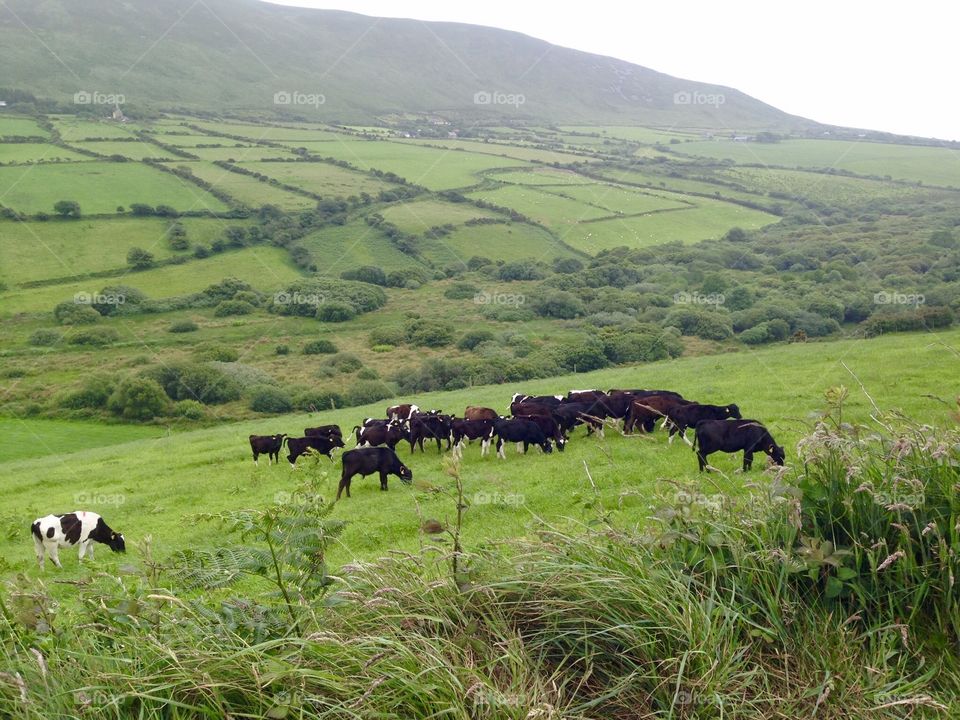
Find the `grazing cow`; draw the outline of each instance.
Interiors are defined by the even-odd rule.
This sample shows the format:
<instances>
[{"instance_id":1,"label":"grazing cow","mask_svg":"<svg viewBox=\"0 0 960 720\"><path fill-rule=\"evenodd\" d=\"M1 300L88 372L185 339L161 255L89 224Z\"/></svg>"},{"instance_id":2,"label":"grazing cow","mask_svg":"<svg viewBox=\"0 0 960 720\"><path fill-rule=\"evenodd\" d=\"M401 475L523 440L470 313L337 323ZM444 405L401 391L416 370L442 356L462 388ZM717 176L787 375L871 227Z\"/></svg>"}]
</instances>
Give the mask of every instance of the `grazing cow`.
<instances>
[{"instance_id":1,"label":"grazing cow","mask_svg":"<svg viewBox=\"0 0 960 720\"><path fill-rule=\"evenodd\" d=\"M559 451L563 453L567 439L561 430L560 426L555 417L551 414L546 415L533 415L523 416L522 419L535 423L539 427L546 437L551 439L556 445Z\"/></svg>"},{"instance_id":2,"label":"grazing cow","mask_svg":"<svg viewBox=\"0 0 960 720\"><path fill-rule=\"evenodd\" d=\"M475 406L467 406L465 410L464 417L467 420L495 420L499 418L497 411L491 408Z\"/></svg>"},{"instance_id":3,"label":"grazing cow","mask_svg":"<svg viewBox=\"0 0 960 720\"><path fill-rule=\"evenodd\" d=\"M360 429L358 447L370 447L384 445L393 450L400 441L408 438L409 433L401 422L391 422L384 425L372 425Z\"/></svg>"},{"instance_id":4,"label":"grazing cow","mask_svg":"<svg viewBox=\"0 0 960 720\"><path fill-rule=\"evenodd\" d=\"M529 396L530 395L515 394L511 401L510 409L512 415L517 415L516 409L527 404L534 404L553 408L561 404L564 400L563 396L559 395Z\"/></svg>"},{"instance_id":5,"label":"grazing cow","mask_svg":"<svg viewBox=\"0 0 960 720\"><path fill-rule=\"evenodd\" d=\"M365 418L361 425L353 426L352 431L356 437L355 445L359 445L360 441L360 435L365 428L379 426L385 426L392 421L388 419L374 418Z\"/></svg>"},{"instance_id":6,"label":"grazing cow","mask_svg":"<svg viewBox=\"0 0 960 720\"><path fill-rule=\"evenodd\" d=\"M492 441L494 425L494 419L464 419L454 418L451 424L451 431L453 442L453 454L456 459L462 459L465 440L469 442L477 439L481 439L481 458L487 454Z\"/></svg>"},{"instance_id":7,"label":"grazing cow","mask_svg":"<svg viewBox=\"0 0 960 720\"><path fill-rule=\"evenodd\" d=\"M662 418L667 419L670 411L679 406L691 403L672 395L649 395L633 399L624 427L624 432L631 432L638 426L642 426L645 432L654 432L657 420Z\"/></svg>"},{"instance_id":8,"label":"grazing cow","mask_svg":"<svg viewBox=\"0 0 960 720\"><path fill-rule=\"evenodd\" d=\"M307 453L308 449L313 449L321 454L325 455L332 460L332 452L334 448L341 448L345 446L341 438L329 438L314 436L306 436L308 437L295 438L291 437L287 439L287 447L289 452L287 458L293 469L296 469L296 461L299 456Z\"/></svg>"},{"instance_id":9,"label":"grazing cow","mask_svg":"<svg viewBox=\"0 0 960 720\"><path fill-rule=\"evenodd\" d=\"M420 411L419 406L412 404L401 404L388 407L386 411L386 418L392 420L408 420L414 414Z\"/></svg>"},{"instance_id":10,"label":"grazing cow","mask_svg":"<svg viewBox=\"0 0 960 720\"><path fill-rule=\"evenodd\" d=\"M586 423L589 434L596 430L602 439L603 435L603 409L589 402L583 403L570 403L561 404L553 410L553 415L556 419L562 433L566 436L574 427Z\"/></svg>"},{"instance_id":11,"label":"grazing cow","mask_svg":"<svg viewBox=\"0 0 960 720\"><path fill-rule=\"evenodd\" d=\"M258 466L258 457L262 454L268 454L268 464L272 464L273 461L279 462L279 453L283 447L284 442L287 437L286 434L261 436L257 435L250 435L249 440L255 464Z\"/></svg>"},{"instance_id":12,"label":"grazing cow","mask_svg":"<svg viewBox=\"0 0 960 720\"><path fill-rule=\"evenodd\" d=\"M729 453L743 451L743 471L750 471L754 453L760 451L765 453L773 459L775 463L782 466L785 459L784 448L776 444L768 430L756 420L739 419L737 420L704 420L695 426L694 448L698 458L699 468L701 472L707 467L707 456L718 451Z\"/></svg>"},{"instance_id":13,"label":"grazing cow","mask_svg":"<svg viewBox=\"0 0 960 720\"><path fill-rule=\"evenodd\" d=\"M338 501L344 489L349 499L352 478L358 474L365 477L374 473L379 473L381 491L387 491L387 476L391 474L400 478L404 483L408 484L412 482L413 474L399 459L394 450L382 447L355 449L345 452L342 458L342 473L336 497Z\"/></svg>"},{"instance_id":14,"label":"grazing cow","mask_svg":"<svg viewBox=\"0 0 960 720\"><path fill-rule=\"evenodd\" d=\"M304 436L310 436L325 437L329 439L336 438L342 438L342 432L340 427L335 424L330 425L325 425L317 427L304 429Z\"/></svg>"},{"instance_id":15,"label":"grazing cow","mask_svg":"<svg viewBox=\"0 0 960 720\"><path fill-rule=\"evenodd\" d=\"M497 436L497 456L504 460L506 456L503 450L504 442L522 443L525 454L531 444L538 445L544 453L552 453L552 444L538 425L530 419L500 419L494 422L494 432Z\"/></svg>"},{"instance_id":16,"label":"grazing cow","mask_svg":"<svg viewBox=\"0 0 960 720\"><path fill-rule=\"evenodd\" d=\"M695 403L691 403L687 405L680 405L668 410L668 416L671 424L670 433L670 442L672 442L674 434L678 432L682 440L690 444L685 434L688 427L695 427L700 422L706 420L721 420L729 418L741 419L742 415L737 405L733 404L720 406Z\"/></svg>"},{"instance_id":17,"label":"grazing cow","mask_svg":"<svg viewBox=\"0 0 960 720\"><path fill-rule=\"evenodd\" d=\"M123 535L112 530L98 514L91 512L78 511L71 513L57 515L53 514L35 520L31 527L39 568L44 569L45 552L57 568L62 568L58 555L59 548L71 546L79 544L79 560L89 557L93 561L94 553L94 542L104 543L115 552L125 552L125 543Z\"/></svg>"},{"instance_id":18,"label":"grazing cow","mask_svg":"<svg viewBox=\"0 0 960 720\"><path fill-rule=\"evenodd\" d=\"M631 389L612 389L607 392L611 395L615 393L628 393L633 395L636 397L644 397L656 395L661 395L672 396L679 399L684 399L681 394L673 391L665 390L632 389Z\"/></svg>"},{"instance_id":19,"label":"grazing cow","mask_svg":"<svg viewBox=\"0 0 960 720\"><path fill-rule=\"evenodd\" d=\"M451 432L452 416L444 415L437 411L414 414L409 420L409 435L408 439L413 453L415 446L419 445L420 451L424 451L423 444L424 440L435 439L439 453L442 452L441 443L445 438L447 445L447 450L451 449Z\"/></svg>"},{"instance_id":20,"label":"grazing cow","mask_svg":"<svg viewBox=\"0 0 960 720\"><path fill-rule=\"evenodd\" d=\"M592 389L588 390L572 390L568 392L563 402L568 403L587 403L601 401L605 398L607 394L597 389Z\"/></svg>"}]
</instances>

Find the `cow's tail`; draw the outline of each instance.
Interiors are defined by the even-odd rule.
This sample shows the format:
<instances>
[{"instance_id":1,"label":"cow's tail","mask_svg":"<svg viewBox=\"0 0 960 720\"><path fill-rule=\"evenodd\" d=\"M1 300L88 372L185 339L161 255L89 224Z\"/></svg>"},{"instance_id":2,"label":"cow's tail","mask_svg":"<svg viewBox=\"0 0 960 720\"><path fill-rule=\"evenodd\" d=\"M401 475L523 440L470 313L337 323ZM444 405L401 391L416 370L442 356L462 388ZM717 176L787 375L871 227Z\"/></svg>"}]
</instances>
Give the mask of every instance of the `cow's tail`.
<instances>
[{"instance_id":1,"label":"cow's tail","mask_svg":"<svg viewBox=\"0 0 960 720\"><path fill-rule=\"evenodd\" d=\"M40 521L38 520L31 525L31 531L34 537L38 540L42 539L40 528Z\"/></svg>"}]
</instances>

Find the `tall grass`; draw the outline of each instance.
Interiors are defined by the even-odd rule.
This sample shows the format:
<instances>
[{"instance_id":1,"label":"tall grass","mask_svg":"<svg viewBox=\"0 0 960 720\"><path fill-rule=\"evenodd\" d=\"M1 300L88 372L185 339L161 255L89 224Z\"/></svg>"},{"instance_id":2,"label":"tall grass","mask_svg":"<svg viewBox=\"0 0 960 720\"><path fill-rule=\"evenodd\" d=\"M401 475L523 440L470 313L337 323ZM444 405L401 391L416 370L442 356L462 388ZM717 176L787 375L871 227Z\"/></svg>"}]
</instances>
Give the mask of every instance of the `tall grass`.
<instances>
[{"instance_id":1,"label":"tall grass","mask_svg":"<svg viewBox=\"0 0 960 720\"><path fill-rule=\"evenodd\" d=\"M884 417L875 431L845 425L835 411L799 444L801 462L795 469L774 469L744 498L734 501L686 487L652 504L650 521L641 531L616 528L601 508L604 520L567 533L544 525L523 540L476 552L460 546L463 493L456 494L454 527L425 521L421 551L326 571L324 547L340 531L311 483L267 510L226 514L224 547L155 561L148 542L140 548L140 565L117 577L99 575L78 586L80 609L56 608L42 586L11 583L0 604L0 716L15 718L87 717L102 718L850 718L955 717L960 713L957 615L954 588L960 434Z\"/></svg>"}]
</instances>

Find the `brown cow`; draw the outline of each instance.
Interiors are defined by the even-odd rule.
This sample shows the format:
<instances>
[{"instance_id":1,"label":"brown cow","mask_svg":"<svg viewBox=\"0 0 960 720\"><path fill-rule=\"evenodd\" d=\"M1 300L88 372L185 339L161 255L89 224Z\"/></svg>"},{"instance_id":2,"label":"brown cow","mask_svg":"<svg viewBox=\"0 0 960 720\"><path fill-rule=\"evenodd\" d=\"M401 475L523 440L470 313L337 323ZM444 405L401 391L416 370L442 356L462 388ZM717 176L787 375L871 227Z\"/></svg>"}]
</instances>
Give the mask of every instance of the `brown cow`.
<instances>
[{"instance_id":1,"label":"brown cow","mask_svg":"<svg viewBox=\"0 0 960 720\"><path fill-rule=\"evenodd\" d=\"M388 407L386 411L386 418L390 420L408 420L414 413L419 412L419 407L413 404L406 403Z\"/></svg>"},{"instance_id":2,"label":"brown cow","mask_svg":"<svg viewBox=\"0 0 960 720\"><path fill-rule=\"evenodd\" d=\"M464 415L464 419L469 420L495 420L499 418L498 413L493 409L485 407L475 406L467 406Z\"/></svg>"},{"instance_id":3,"label":"brown cow","mask_svg":"<svg viewBox=\"0 0 960 720\"><path fill-rule=\"evenodd\" d=\"M655 428L657 420L661 418L667 418L671 410L680 406L690 404L690 401L683 400L671 395L652 395L634 399L627 416L624 428L625 433L632 432L635 427L640 424L646 432L652 432Z\"/></svg>"}]
</instances>

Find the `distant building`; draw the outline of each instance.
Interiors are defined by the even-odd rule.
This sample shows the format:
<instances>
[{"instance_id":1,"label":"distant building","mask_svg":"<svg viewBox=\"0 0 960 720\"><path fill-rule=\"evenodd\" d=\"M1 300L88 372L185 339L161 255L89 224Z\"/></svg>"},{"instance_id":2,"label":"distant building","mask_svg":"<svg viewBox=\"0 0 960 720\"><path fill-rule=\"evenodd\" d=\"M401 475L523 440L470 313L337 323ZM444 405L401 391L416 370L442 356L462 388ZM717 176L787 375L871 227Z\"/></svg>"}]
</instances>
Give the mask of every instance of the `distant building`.
<instances>
[{"instance_id":1,"label":"distant building","mask_svg":"<svg viewBox=\"0 0 960 720\"><path fill-rule=\"evenodd\" d=\"M111 115L111 119L115 121L124 123L128 122L128 119L120 109L118 104L115 104L115 107Z\"/></svg>"},{"instance_id":2,"label":"distant building","mask_svg":"<svg viewBox=\"0 0 960 720\"><path fill-rule=\"evenodd\" d=\"M8 102L0 100L0 107L6 107Z\"/></svg>"},{"instance_id":3,"label":"distant building","mask_svg":"<svg viewBox=\"0 0 960 720\"><path fill-rule=\"evenodd\" d=\"M450 131L447 133L447 137L453 139L458 137L458 133L455 131Z\"/></svg>"},{"instance_id":4,"label":"distant building","mask_svg":"<svg viewBox=\"0 0 960 720\"><path fill-rule=\"evenodd\" d=\"M733 137L733 142L747 142L753 139L753 136L747 135L738 135Z\"/></svg>"}]
</instances>

